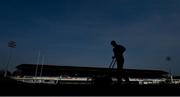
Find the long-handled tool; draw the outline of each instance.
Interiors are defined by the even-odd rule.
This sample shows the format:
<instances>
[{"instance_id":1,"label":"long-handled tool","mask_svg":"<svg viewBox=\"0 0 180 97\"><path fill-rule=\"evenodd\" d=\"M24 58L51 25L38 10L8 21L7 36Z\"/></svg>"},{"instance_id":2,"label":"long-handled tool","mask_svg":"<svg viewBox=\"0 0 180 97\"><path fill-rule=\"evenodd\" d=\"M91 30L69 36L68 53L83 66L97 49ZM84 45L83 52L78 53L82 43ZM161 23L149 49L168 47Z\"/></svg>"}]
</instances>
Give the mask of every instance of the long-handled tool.
<instances>
[{"instance_id":1,"label":"long-handled tool","mask_svg":"<svg viewBox=\"0 0 180 97\"><path fill-rule=\"evenodd\" d=\"M109 66L109 68L114 68L115 62L116 64L116 60L117 59L113 58Z\"/></svg>"}]
</instances>

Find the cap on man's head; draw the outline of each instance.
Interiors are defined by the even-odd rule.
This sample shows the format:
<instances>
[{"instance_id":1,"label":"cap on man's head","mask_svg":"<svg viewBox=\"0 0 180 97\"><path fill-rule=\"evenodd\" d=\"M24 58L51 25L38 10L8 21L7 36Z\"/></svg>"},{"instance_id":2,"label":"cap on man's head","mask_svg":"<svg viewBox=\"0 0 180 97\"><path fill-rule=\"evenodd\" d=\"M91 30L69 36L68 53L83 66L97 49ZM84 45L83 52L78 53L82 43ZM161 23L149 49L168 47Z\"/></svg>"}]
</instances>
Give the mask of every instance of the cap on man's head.
<instances>
[{"instance_id":1,"label":"cap on man's head","mask_svg":"<svg viewBox=\"0 0 180 97\"><path fill-rule=\"evenodd\" d=\"M116 43L113 39L111 42L111 45L115 45Z\"/></svg>"}]
</instances>

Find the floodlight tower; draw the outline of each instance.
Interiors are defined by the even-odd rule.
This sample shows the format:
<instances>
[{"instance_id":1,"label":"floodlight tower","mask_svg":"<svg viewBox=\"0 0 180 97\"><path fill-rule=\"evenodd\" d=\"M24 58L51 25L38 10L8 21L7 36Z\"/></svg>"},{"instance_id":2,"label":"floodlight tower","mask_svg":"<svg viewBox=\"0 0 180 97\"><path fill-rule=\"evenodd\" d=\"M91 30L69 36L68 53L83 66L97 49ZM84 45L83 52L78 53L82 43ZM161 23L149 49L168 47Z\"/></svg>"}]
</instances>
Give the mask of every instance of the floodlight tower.
<instances>
[{"instance_id":1,"label":"floodlight tower","mask_svg":"<svg viewBox=\"0 0 180 97\"><path fill-rule=\"evenodd\" d=\"M173 74L172 73L171 67L169 68L169 72L170 73L169 76L170 76L170 82L173 83ZM171 61L171 57L169 56L166 57L167 62L169 63ZM169 65L170 66L170 65Z\"/></svg>"},{"instance_id":2,"label":"floodlight tower","mask_svg":"<svg viewBox=\"0 0 180 97\"><path fill-rule=\"evenodd\" d=\"M11 61L12 55L13 53L13 48L17 48L16 47L16 42L14 41L9 41L8 43L8 47L12 48L12 49L10 49L9 53L8 62L5 69L6 69L4 75L5 78L7 75L8 70L10 61Z\"/></svg>"}]
</instances>

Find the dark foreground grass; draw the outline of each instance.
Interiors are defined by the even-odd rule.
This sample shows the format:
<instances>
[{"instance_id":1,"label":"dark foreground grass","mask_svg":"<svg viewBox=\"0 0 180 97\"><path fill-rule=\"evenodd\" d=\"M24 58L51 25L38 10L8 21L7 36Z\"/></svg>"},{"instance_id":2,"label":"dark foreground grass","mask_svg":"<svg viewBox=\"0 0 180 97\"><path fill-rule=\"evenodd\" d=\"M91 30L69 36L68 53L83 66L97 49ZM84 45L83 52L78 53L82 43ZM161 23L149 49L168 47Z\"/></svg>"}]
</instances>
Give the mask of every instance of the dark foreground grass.
<instances>
[{"instance_id":1,"label":"dark foreground grass","mask_svg":"<svg viewBox=\"0 0 180 97\"><path fill-rule=\"evenodd\" d=\"M111 96L116 95L135 96L140 96L142 95L149 96L149 95L153 96L162 95L160 96L173 95L180 95L180 85L163 84L159 85L137 85L133 84L115 85L111 86L105 85L56 85L34 84L30 84L19 82L16 81L8 78L3 78L1 77L0 83L0 87L1 91L0 95L13 96L22 96L20 95L28 96L41 95L39 96L53 95L72 96Z\"/></svg>"}]
</instances>

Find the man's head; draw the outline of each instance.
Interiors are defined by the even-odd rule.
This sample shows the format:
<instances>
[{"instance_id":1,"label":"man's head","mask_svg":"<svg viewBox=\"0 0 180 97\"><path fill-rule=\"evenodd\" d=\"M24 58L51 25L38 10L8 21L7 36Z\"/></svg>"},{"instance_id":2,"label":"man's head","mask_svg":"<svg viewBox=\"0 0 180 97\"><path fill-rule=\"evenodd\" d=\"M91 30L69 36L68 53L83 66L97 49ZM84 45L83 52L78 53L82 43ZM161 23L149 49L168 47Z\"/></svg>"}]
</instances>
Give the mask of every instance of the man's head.
<instances>
[{"instance_id":1,"label":"man's head","mask_svg":"<svg viewBox=\"0 0 180 97\"><path fill-rule=\"evenodd\" d=\"M113 40L112 39L111 44L114 48L116 45L117 45L115 41Z\"/></svg>"}]
</instances>

